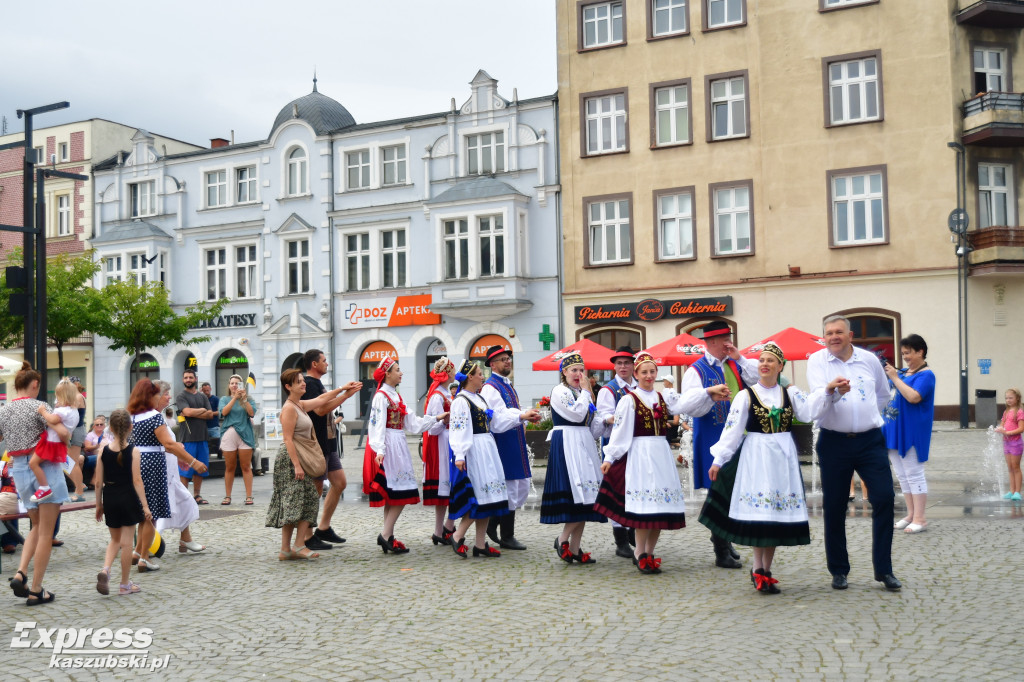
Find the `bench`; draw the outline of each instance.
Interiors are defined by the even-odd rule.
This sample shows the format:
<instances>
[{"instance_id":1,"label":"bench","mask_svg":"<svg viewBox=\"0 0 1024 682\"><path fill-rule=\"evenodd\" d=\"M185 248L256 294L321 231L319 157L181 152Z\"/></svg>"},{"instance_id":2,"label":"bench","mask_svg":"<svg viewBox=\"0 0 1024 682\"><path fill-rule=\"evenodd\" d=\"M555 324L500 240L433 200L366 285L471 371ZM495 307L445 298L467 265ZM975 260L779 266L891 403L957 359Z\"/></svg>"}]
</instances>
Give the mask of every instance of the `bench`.
<instances>
[{"instance_id":1,"label":"bench","mask_svg":"<svg viewBox=\"0 0 1024 682\"><path fill-rule=\"evenodd\" d=\"M27 512L23 513L0 515L0 521L8 532L13 534L17 537L17 541L23 545L24 539L12 522L19 519L28 518L29 516ZM60 513L70 512L91 509L95 509L96 503L87 501L86 502L64 503L60 509ZM2 565L0 565L0 571L2 571Z\"/></svg>"}]
</instances>

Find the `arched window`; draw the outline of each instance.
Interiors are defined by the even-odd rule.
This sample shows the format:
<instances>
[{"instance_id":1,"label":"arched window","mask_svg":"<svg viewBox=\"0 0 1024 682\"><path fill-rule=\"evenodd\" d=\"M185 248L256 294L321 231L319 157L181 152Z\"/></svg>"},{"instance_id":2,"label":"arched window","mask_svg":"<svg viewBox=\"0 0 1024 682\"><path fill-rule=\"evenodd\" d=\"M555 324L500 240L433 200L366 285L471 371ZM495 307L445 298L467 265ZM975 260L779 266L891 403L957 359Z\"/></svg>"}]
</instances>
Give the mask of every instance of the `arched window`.
<instances>
[{"instance_id":1,"label":"arched window","mask_svg":"<svg viewBox=\"0 0 1024 682\"><path fill-rule=\"evenodd\" d=\"M611 328L606 325L598 324L580 328L576 332L577 340L585 338L608 348L613 351L622 346L629 346L635 354L646 347L646 328L640 325L635 325L627 323L619 323L617 327ZM610 380L615 373L610 370L596 370L587 374L597 377L599 383L604 384Z\"/></svg>"},{"instance_id":2,"label":"arched window","mask_svg":"<svg viewBox=\"0 0 1024 682\"><path fill-rule=\"evenodd\" d=\"M894 311L872 308L860 308L841 311L833 314L839 314L848 318L854 335L853 343L874 353L883 355L890 364L899 368L902 359L897 352L897 343L900 336L900 314Z\"/></svg>"},{"instance_id":3,"label":"arched window","mask_svg":"<svg viewBox=\"0 0 1024 682\"><path fill-rule=\"evenodd\" d=\"M239 375L244 381L248 378L249 366L247 358L242 352L236 349L229 349L221 353L217 361L215 369L215 379L213 389L216 395L222 396L227 394L230 377L235 374Z\"/></svg>"},{"instance_id":4,"label":"arched window","mask_svg":"<svg viewBox=\"0 0 1024 682\"><path fill-rule=\"evenodd\" d=\"M297 147L288 154L287 171L287 192L290 196L305 194L308 192L307 176L307 159L305 150L301 148Z\"/></svg>"},{"instance_id":5,"label":"arched window","mask_svg":"<svg viewBox=\"0 0 1024 682\"><path fill-rule=\"evenodd\" d=\"M159 363L151 354L143 353L138 358L133 360L130 367L129 380L129 392L135 385L140 378L148 378L155 381L159 379L160 373Z\"/></svg>"}]
</instances>

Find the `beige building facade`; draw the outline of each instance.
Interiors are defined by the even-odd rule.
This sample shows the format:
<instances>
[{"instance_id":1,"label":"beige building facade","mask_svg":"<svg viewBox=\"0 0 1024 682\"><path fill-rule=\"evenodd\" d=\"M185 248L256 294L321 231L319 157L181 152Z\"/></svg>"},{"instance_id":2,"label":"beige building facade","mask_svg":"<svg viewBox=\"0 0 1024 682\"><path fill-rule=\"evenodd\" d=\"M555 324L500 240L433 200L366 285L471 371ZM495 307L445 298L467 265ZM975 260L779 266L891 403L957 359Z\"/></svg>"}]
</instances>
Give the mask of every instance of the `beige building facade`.
<instances>
[{"instance_id":1,"label":"beige building facade","mask_svg":"<svg viewBox=\"0 0 1024 682\"><path fill-rule=\"evenodd\" d=\"M917 332L929 343L928 361L938 377L936 403L940 417L955 418L959 399L957 251L946 219L958 203L957 151L949 143L963 144L966 158L966 209L970 218L966 365L972 404L975 389L998 389L1024 384L1015 342L1024 331L1018 312L1024 300L1024 242L1019 217L1024 131L1020 91L1024 90L1024 2L969 2L965 0L560 0L557 12L562 185L565 342L587 337L609 346L648 347L717 319L729 321L742 348L788 327L818 333L823 318L839 311L851 316L858 341L899 364L899 338ZM800 383L805 362L788 369Z\"/></svg>"}]
</instances>

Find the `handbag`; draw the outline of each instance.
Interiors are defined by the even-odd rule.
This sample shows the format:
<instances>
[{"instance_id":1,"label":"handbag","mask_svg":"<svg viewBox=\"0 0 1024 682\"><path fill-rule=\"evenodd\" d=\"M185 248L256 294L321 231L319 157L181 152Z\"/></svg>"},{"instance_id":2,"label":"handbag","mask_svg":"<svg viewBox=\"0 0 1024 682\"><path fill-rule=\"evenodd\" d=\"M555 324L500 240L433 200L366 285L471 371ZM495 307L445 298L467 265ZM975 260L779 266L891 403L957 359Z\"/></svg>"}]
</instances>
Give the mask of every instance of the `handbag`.
<instances>
[{"instance_id":1,"label":"handbag","mask_svg":"<svg viewBox=\"0 0 1024 682\"><path fill-rule=\"evenodd\" d=\"M294 434L292 439L300 465L303 470L308 476L317 477L323 476L326 472L326 460L318 442L314 439L308 438Z\"/></svg>"}]
</instances>

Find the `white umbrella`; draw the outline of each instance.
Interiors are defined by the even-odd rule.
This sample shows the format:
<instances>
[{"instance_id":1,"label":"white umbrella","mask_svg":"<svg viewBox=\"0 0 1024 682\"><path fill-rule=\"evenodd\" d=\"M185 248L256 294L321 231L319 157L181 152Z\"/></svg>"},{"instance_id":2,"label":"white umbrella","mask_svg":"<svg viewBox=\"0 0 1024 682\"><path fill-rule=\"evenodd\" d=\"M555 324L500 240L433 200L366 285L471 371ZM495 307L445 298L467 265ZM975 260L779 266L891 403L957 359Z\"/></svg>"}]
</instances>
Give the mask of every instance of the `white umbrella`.
<instances>
[{"instance_id":1,"label":"white umbrella","mask_svg":"<svg viewBox=\"0 0 1024 682\"><path fill-rule=\"evenodd\" d=\"M21 369L23 361L21 360L14 360L5 356L0 356L0 382L5 382L13 378Z\"/></svg>"}]
</instances>

